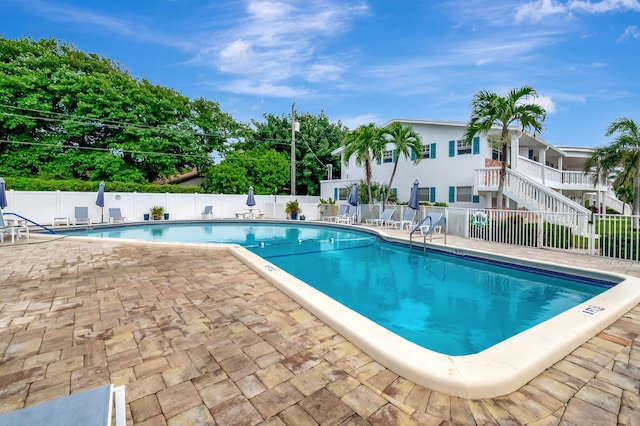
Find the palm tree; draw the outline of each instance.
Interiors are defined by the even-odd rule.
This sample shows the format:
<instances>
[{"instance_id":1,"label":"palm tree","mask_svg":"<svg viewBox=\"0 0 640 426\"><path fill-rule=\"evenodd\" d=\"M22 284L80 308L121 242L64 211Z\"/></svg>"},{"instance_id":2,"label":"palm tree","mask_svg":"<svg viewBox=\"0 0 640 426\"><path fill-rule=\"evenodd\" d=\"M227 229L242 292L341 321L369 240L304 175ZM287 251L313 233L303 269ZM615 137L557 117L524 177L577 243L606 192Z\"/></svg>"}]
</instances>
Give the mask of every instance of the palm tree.
<instances>
[{"instance_id":1,"label":"palm tree","mask_svg":"<svg viewBox=\"0 0 640 426\"><path fill-rule=\"evenodd\" d=\"M381 160L385 142L381 135L380 129L375 124L371 123L367 125L362 125L347 135L343 141L344 151L344 161L346 165L354 155L356 164L365 168L365 178L368 188L368 198L370 203L372 199L371 186L372 172L370 163L374 160Z\"/></svg>"},{"instance_id":2,"label":"palm tree","mask_svg":"<svg viewBox=\"0 0 640 426\"><path fill-rule=\"evenodd\" d=\"M519 123L523 131L527 129L533 129L534 133L541 132L543 128L542 124L547 116L544 108L536 104L525 102L537 98L537 92L534 88L525 85L520 88L513 89L504 97L489 91L483 91L476 93L471 103L472 114L464 132L464 139L467 144L471 144L474 136L478 134L486 134L495 127L500 128L500 137L494 141L501 150L502 154L502 161L499 180L497 199L497 208L502 210L504 184L506 173L506 162L507 148L510 143L509 131L512 124Z\"/></svg>"},{"instance_id":3,"label":"palm tree","mask_svg":"<svg viewBox=\"0 0 640 426\"><path fill-rule=\"evenodd\" d=\"M617 171L617 175L613 184L618 193L629 193L628 188L633 188L632 211L633 216L640 214L640 130L634 120L627 118L618 118L608 127L605 136L611 136L617 133L617 137L607 146L596 149L585 163L585 171L595 170L600 181L607 181L610 175ZM634 229L638 229L638 219L636 218L633 225Z\"/></svg>"},{"instance_id":4,"label":"palm tree","mask_svg":"<svg viewBox=\"0 0 640 426\"><path fill-rule=\"evenodd\" d=\"M422 137L414 131L411 127L405 126L398 122L394 122L386 128L382 130L382 135L387 142L395 145L394 166L388 184L389 191L385 195L383 202L383 208L385 208L389 197L395 175L398 165L398 161L401 156L408 159L412 157L412 150L414 154L414 164L418 164L422 156Z\"/></svg>"}]
</instances>

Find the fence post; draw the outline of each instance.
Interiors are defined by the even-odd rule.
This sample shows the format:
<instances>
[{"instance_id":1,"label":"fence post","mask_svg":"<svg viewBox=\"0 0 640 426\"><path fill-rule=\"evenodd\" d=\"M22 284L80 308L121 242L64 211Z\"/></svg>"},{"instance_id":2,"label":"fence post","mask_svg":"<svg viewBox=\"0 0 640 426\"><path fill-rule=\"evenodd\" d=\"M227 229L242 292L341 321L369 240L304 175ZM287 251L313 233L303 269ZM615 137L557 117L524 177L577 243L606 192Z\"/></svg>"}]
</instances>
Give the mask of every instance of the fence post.
<instances>
[{"instance_id":1,"label":"fence post","mask_svg":"<svg viewBox=\"0 0 640 426\"><path fill-rule=\"evenodd\" d=\"M595 215L593 211L592 211L587 225L588 233L587 238L588 236L588 254L591 256L595 255L594 250L595 228Z\"/></svg>"},{"instance_id":2,"label":"fence post","mask_svg":"<svg viewBox=\"0 0 640 426\"><path fill-rule=\"evenodd\" d=\"M544 214L542 213L538 213L538 217L537 236L537 247L539 248L543 248L544 246Z\"/></svg>"}]
</instances>

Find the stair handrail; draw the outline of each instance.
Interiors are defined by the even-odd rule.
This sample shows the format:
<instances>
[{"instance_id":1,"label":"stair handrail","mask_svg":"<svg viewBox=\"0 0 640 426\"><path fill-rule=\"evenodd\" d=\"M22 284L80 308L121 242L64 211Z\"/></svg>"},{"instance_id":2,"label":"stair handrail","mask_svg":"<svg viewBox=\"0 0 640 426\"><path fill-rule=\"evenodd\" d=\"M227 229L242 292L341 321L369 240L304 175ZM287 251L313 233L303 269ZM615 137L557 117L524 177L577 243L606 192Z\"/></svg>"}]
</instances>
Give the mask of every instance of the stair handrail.
<instances>
[{"instance_id":1,"label":"stair handrail","mask_svg":"<svg viewBox=\"0 0 640 426\"><path fill-rule=\"evenodd\" d=\"M515 170L507 168L507 174L511 174L532 186L539 191L561 203L566 205L571 208L577 213L590 214L591 212L586 208L578 203L559 193L555 191L550 189L524 174ZM508 184L508 180L504 183Z\"/></svg>"},{"instance_id":2,"label":"stair handrail","mask_svg":"<svg viewBox=\"0 0 640 426\"><path fill-rule=\"evenodd\" d=\"M26 222L30 223L45 230L52 234L57 234L54 230L47 227L23 216L19 214L12 212L5 212L2 214L7 215L13 215L25 221Z\"/></svg>"}]
</instances>

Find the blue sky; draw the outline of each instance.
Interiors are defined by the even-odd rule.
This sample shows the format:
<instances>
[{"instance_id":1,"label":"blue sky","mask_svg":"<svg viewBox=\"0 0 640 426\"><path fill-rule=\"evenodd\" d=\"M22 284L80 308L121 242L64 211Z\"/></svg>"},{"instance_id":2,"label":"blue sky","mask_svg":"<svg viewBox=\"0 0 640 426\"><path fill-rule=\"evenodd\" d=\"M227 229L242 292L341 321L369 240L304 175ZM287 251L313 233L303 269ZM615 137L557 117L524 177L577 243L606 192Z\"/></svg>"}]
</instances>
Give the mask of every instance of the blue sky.
<instances>
[{"instance_id":1,"label":"blue sky","mask_svg":"<svg viewBox=\"0 0 640 426\"><path fill-rule=\"evenodd\" d=\"M486 89L504 95L509 89L527 84L536 88L548 113L542 138L555 145L600 146L611 140L603 135L608 125L619 116L640 120L640 0L421 1L399 0L352 1L346 0L151 0L119 1L0 0L2 15L0 35L10 39L28 36L36 39L54 37L87 52L96 53L116 61L133 76L174 89L191 98L203 97L219 103L222 109L240 121L263 120L263 113L290 114L293 101L297 111L318 114L324 110L333 123L339 120L350 128L371 122L381 125L394 118L467 121L470 113L469 104L475 92Z\"/></svg>"}]
</instances>

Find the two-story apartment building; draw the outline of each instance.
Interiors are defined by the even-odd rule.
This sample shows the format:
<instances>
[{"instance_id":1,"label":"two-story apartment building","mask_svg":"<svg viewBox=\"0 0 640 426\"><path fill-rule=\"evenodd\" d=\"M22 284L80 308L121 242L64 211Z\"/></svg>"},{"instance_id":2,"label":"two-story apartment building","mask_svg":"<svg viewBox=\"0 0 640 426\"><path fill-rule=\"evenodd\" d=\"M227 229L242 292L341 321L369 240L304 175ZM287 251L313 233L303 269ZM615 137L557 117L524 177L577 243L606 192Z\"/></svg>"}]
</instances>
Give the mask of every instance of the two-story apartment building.
<instances>
[{"instance_id":1,"label":"two-story apartment building","mask_svg":"<svg viewBox=\"0 0 640 426\"><path fill-rule=\"evenodd\" d=\"M410 127L421 136L423 145L422 159L415 165L412 158L397 158L398 166L392 186L400 201L407 201L414 181L418 179L420 201L433 203L442 202L454 207L479 208L492 208L496 206L500 163L502 153L489 142L493 135L477 135L469 146L462 140L466 122L395 119L384 125L398 122ZM601 207L609 207L621 211L624 205L615 197L606 184L594 185L595 175L583 172L584 162L591 152L591 148L552 146L537 136L514 128L511 132L511 141L507 151L508 170L504 191L505 198L503 206L513 209L524 209L532 211L586 212L584 205L586 200ZM333 152L343 164L340 178L322 181L320 197L346 201L351 184L364 179L364 168L355 164L353 157L345 164L344 151L342 147ZM393 144L389 143L381 160L372 164L373 181L388 184L396 156Z\"/></svg>"}]
</instances>

